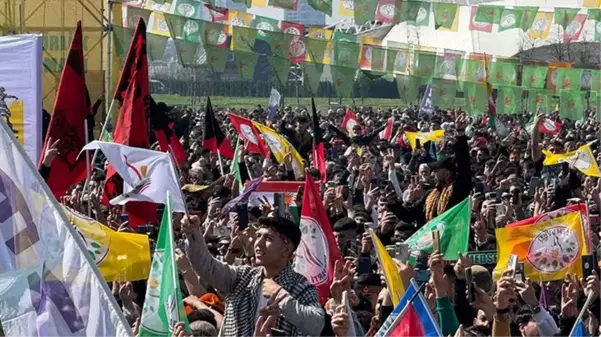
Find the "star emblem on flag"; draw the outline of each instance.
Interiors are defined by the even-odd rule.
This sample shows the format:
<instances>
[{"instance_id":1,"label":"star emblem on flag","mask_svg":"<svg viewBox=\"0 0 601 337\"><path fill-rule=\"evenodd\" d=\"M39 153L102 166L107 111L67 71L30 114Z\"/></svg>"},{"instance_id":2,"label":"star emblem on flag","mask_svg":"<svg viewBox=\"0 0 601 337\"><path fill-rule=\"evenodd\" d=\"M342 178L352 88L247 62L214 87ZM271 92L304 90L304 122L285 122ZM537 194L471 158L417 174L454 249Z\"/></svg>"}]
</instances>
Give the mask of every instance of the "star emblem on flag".
<instances>
[{"instance_id":1,"label":"star emblem on flag","mask_svg":"<svg viewBox=\"0 0 601 337\"><path fill-rule=\"evenodd\" d=\"M496 78L499 80L503 79L503 75L499 72L496 73Z\"/></svg>"},{"instance_id":2,"label":"star emblem on flag","mask_svg":"<svg viewBox=\"0 0 601 337\"><path fill-rule=\"evenodd\" d=\"M535 76L531 76L529 80L531 84L532 85L536 84L537 80L536 82L536 78Z\"/></svg>"},{"instance_id":3,"label":"star emblem on flag","mask_svg":"<svg viewBox=\"0 0 601 337\"><path fill-rule=\"evenodd\" d=\"M444 18L444 20L448 19L449 15L449 13L447 12L443 12L441 16L443 20Z\"/></svg>"},{"instance_id":4,"label":"star emblem on flag","mask_svg":"<svg viewBox=\"0 0 601 337\"><path fill-rule=\"evenodd\" d=\"M512 99L508 96L506 96L504 100L505 105L506 104L510 104L512 103Z\"/></svg>"},{"instance_id":5,"label":"star emblem on flag","mask_svg":"<svg viewBox=\"0 0 601 337\"><path fill-rule=\"evenodd\" d=\"M564 88L570 88L571 86L571 81L569 80L565 80L564 83Z\"/></svg>"},{"instance_id":6,"label":"star emblem on flag","mask_svg":"<svg viewBox=\"0 0 601 337\"><path fill-rule=\"evenodd\" d=\"M471 104L475 104L476 102L476 98L474 96L470 96L469 101Z\"/></svg>"},{"instance_id":7,"label":"star emblem on flag","mask_svg":"<svg viewBox=\"0 0 601 337\"><path fill-rule=\"evenodd\" d=\"M336 80L336 86L339 87L341 86L343 81L339 79L340 80Z\"/></svg>"},{"instance_id":8,"label":"star emblem on flag","mask_svg":"<svg viewBox=\"0 0 601 337\"><path fill-rule=\"evenodd\" d=\"M574 109L575 107L575 102L571 100L567 102L569 103L567 104L569 109Z\"/></svg>"}]
</instances>

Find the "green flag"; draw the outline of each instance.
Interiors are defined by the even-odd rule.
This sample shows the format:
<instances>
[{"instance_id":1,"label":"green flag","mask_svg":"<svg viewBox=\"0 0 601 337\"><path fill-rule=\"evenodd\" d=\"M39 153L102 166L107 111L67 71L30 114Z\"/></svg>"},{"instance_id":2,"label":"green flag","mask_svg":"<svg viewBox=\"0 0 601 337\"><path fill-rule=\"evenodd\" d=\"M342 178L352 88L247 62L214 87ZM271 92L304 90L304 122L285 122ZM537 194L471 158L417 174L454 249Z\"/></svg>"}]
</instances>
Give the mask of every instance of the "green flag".
<instances>
[{"instance_id":1,"label":"green flag","mask_svg":"<svg viewBox=\"0 0 601 337\"><path fill-rule=\"evenodd\" d=\"M204 47L206 54L206 59L207 63L211 69L215 73L220 73L224 72L225 66L227 60L227 56L229 51L227 48L222 48L209 45L205 45Z\"/></svg>"},{"instance_id":2,"label":"green flag","mask_svg":"<svg viewBox=\"0 0 601 337\"><path fill-rule=\"evenodd\" d=\"M455 80L433 79L432 82L432 96L433 104L438 107L446 108L455 106L455 101L457 89L457 85Z\"/></svg>"},{"instance_id":3,"label":"green flag","mask_svg":"<svg viewBox=\"0 0 601 337\"><path fill-rule=\"evenodd\" d=\"M594 21L593 29L595 34L594 35L594 40L598 42L601 41L601 9L597 8L593 9L588 9L588 19Z\"/></svg>"},{"instance_id":4,"label":"green flag","mask_svg":"<svg viewBox=\"0 0 601 337\"><path fill-rule=\"evenodd\" d=\"M595 109L595 120L599 122L600 120L601 122L601 92L596 91L598 92L591 91L590 93L589 102L591 108Z\"/></svg>"},{"instance_id":5,"label":"green flag","mask_svg":"<svg viewBox=\"0 0 601 337\"><path fill-rule=\"evenodd\" d=\"M201 39L202 21L165 13L165 19L169 27L171 36L174 39L180 39L200 43Z\"/></svg>"},{"instance_id":6,"label":"green flag","mask_svg":"<svg viewBox=\"0 0 601 337\"><path fill-rule=\"evenodd\" d=\"M478 5L476 14L474 19L476 22L485 23L491 24L500 22L500 18L503 8L503 7L498 6Z\"/></svg>"},{"instance_id":7,"label":"green flag","mask_svg":"<svg viewBox=\"0 0 601 337\"><path fill-rule=\"evenodd\" d=\"M538 88L540 89L545 87L546 82L546 78L548 71L548 66L527 66L527 65L523 67L522 80L522 86L530 88Z\"/></svg>"},{"instance_id":8,"label":"green flag","mask_svg":"<svg viewBox=\"0 0 601 337\"><path fill-rule=\"evenodd\" d=\"M267 38L266 32L279 32L278 25L279 24L278 20L266 17L256 15L253 22L253 26L257 31L257 39L264 40L271 43Z\"/></svg>"},{"instance_id":9,"label":"green flag","mask_svg":"<svg viewBox=\"0 0 601 337\"><path fill-rule=\"evenodd\" d=\"M299 63L303 72L304 79L304 83L305 87L309 89L313 95L313 97L317 95L320 83L320 79L323 71L323 65L321 64L308 62Z\"/></svg>"},{"instance_id":10,"label":"green flag","mask_svg":"<svg viewBox=\"0 0 601 337\"><path fill-rule=\"evenodd\" d=\"M496 108L497 114L516 114L520 112L520 108L522 92L522 88L517 86L499 86L497 89L497 97L496 101L497 105Z\"/></svg>"},{"instance_id":11,"label":"green flag","mask_svg":"<svg viewBox=\"0 0 601 337\"><path fill-rule=\"evenodd\" d=\"M397 87L401 101L406 104L416 104L418 100L418 94L419 84L416 78L412 76L408 75L403 75L397 74L395 79L396 81Z\"/></svg>"},{"instance_id":12,"label":"green flag","mask_svg":"<svg viewBox=\"0 0 601 337\"><path fill-rule=\"evenodd\" d=\"M246 27L238 26L232 26L231 50L240 51L250 52L254 52L254 47L257 34L255 29Z\"/></svg>"},{"instance_id":13,"label":"green flag","mask_svg":"<svg viewBox=\"0 0 601 337\"><path fill-rule=\"evenodd\" d=\"M576 90L580 90L580 85L584 69L564 68L557 68L557 74L556 89Z\"/></svg>"},{"instance_id":14,"label":"green flag","mask_svg":"<svg viewBox=\"0 0 601 337\"><path fill-rule=\"evenodd\" d=\"M201 34L202 34L203 42L205 45L224 46L226 45L228 36L227 33L227 26L220 23L208 22L203 22Z\"/></svg>"},{"instance_id":15,"label":"green flag","mask_svg":"<svg viewBox=\"0 0 601 337\"><path fill-rule=\"evenodd\" d=\"M433 247L432 232L437 229L440 234L440 247L441 251L444 255L444 260L453 261L459 259L459 253L465 254L468 249L470 226L471 207L470 198L466 199L429 222L404 242L410 247L412 257L415 257L421 251L432 253Z\"/></svg>"},{"instance_id":16,"label":"green flag","mask_svg":"<svg viewBox=\"0 0 601 337\"><path fill-rule=\"evenodd\" d=\"M483 84L479 83L469 82L464 82L463 85L464 94L466 110L470 116L483 115L487 108L487 95L486 88Z\"/></svg>"},{"instance_id":17,"label":"green flag","mask_svg":"<svg viewBox=\"0 0 601 337\"><path fill-rule=\"evenodd\" d=\"M378 1L370 0L354 0L354 12L355 24L359 25L363 25L371 21L375 21L377 7L378 5Z\"/></svg>"},{"instance_id":18,"label":"green flag","mask_svg":"<svg viewBox=\"0 0 601 337\"><path fill-rule=\"evenodd\" d=\"M403 49L397 50L388 48L387 52L387 56L386 58L387 62L386 71L390 73L404 73L408 72L408 68L410 60L410 49Z\"/></svg>"},{"instance_id":19,"label":"green flag","mask_svg":"<svg viewBox=\"0 0 601 337\"><path fill-rule=\"evenodd\" d=\"M484 62L480 59L468 59L464 61L464 70L461 77L467 82L471 82L482 83L486 80L485 75Z\"/></svg>"},{"instance_id":20,"label":"green flag","mask_svg":"<svg viewBox=\"0 0 601 337\"><path fill-rule=\"evenodd\" d=\"M553 111L554 107L553 93L551 90L539 89L528 89L527 109L529 113L535 113L540 110L544 113L550 113Z\"/></svg>"},{"instance_id":21,"label":"green flag","mask_svg":"<svg viewBox=\"0 0 601 337\"><path fill-rule=\"evenodd\" d=\"M593 91L600 91L601 89L601 70L589 70L590 74L590 85L588 86L588 90Z\"/></svg>"},{"instance_id":22,"label":"green flag","mask_svg":"<svg viewBox=\"0 0 601 337\"><path fill-rule=\"evenodd\" d=\"M126 57L127 53L133 37L134 30L132 29L118 26L114 26L113 29L114 53L116 57L122 58Z\"/></svg>"},{"instance_id":23,"label":"green flag","mask_svg":"<svg viewBox=\"0 0 601 337\"><path fill-rule=\"evenodd\" d=\"M269 6L274 7L276 7L291 10L295 10L298 8L296 8L298 4L297 1L299 0L269 0Z\"/></svg>"},{"instance_id":24,"label":"green flag","mask_svg":"<svg viewBox=\"0 0 601 337\"><path fill-rule=\"evenodd\" d=\"M168 37L160 35L148 33L146 34L147 40L147 53L151 61L162 60L164 56L167 43Z\"/></svg>"},{"instance_id":25,"label":"green flag","mask_svg":"<svg viewBox=\"0 0 601 337\"><path fill-rule=\"evenodd\" d=\"M175 15L182 16L190 18L200 18L201 9L203 7L201 2L197 0L177 0L177 4L175 5L173 10Z\"/></svg>"},{"instance_id":26,"label":"green flag","mask_svg":"<svg viewBox=\"0 0 601 337\"><path fill-rule=\"evenodd\" d=\"M186 65L195 64L198 53L199 45L198 43L183 40L179 40L175 39L174 42L182 65Z\"/></svg>"},{"instance_id":27,"label":"green flag","mask_svg":"<svg viewBox=\"0 0 601 337\"><path fill-rule=\"evenodd\" d=\"M455 17L458 10L458 5L453 3L441 3L437 2L432 4L433 8L434 15L435 21L435 29L444 28L448 29L452 28Z\"/></svg>"},{"instance_id":28,"label":"green flag","mask_svg":"<svg viewBox=\"0 0 601 337\"><path fill-rule=\"evenodd\" d=\"M517 64L509 61L503 61L500 60L492 62L490 70L490 74L491 82L496 85L516 85L517 73Z\"/></svg>"},{"instance_id":29,"label":"green flag","mask_svg":"<svg viewBox=\"0 0 601 337\"><path fill-rule=\"evenodd\" d=\"M355 79L356 71L358 69L341 66L331 66L332 76L336 92L339 98L348 98L352 97L352 91Z\"/></svg>"},{"instance_id":30,"label":"green flag","mask_svg":"<svg viewBox=\"0 0 601 337\"><path fill-rule=\"evenodd\" d=\"M308 0L308 4L314 9L327 15L331 17L332 15L332 0Z\"/></svg>"},{"instance_id":31,"label":"green flag","mask_svg":"<svg viewBox=\"0 0 601 337\"><path fill-rule=\"evenodd\" d=\"M565 30L568 25L572 22L578 13L580 9L578 8L555 8L554 17L554 22L555 24L559 24Z\"/></svg>"},{"instance_id":32,"label":"green flag","mask_svg":"<svg viewBox=\"0 0 601 337\"><path fill-rule=\"evenodd\" d=\"M358 68L360 52L360 46L358 43L342 41L334 41L334 64L339 66L343 66L353 68Z\"/></svg>"},{"instance_id":33,"label":"green flag","mask_svg":"<svg viewBox=\"0 0 601 337\"><path fill-rule=\"evenodd\" d=\"M427 83L434 75L439 56L435 52L419 51L414 51L414 64L413 75L424 78Z\"/></svg>"},{"instance_id":34,"label":"green flag","mask_svg":"<svg viewBox=\"0 0 601 337\"><path fill-rule=\"evenodd\" d=\"M333 34L332 39L334 41L339 42L337 41L349 42L358 43L359 41L357 35L349 34L344 33L336 30Z\"/></svg>"},{"instance_id":35,"label":"green flag","mask_svg":"<svg viewBox=\"0 0 601 337\"><path fill-rule=\"evenodd\" d=\"M401 7L401 13L400 18L401 22L405 21L416 26L429 26L430 5L432 5L428 2L416 1L403 1Z\"/></svg>"},{"instance_id":36,"label":"green flag","mask_svg":"<svg viewBox=\"0 0 601 337\"><path fill-rule=\"evenodd\" d=\"M560 117L563 118L569 119L573 121L582 120L584 116L583 115L584 110L586 105L585 102L586 101L585 96L586 92L582 91L574 90L568 90L564 89L559 91L560 101Z\"/></svg>"},{"instance_id":37,"label":"green flag","mask_svg":"<svg viewBox=\"0 0 601 337\"><path fill-rule=\"evenodd\" d=\"M233 2L245 4L247 8L251 8L252 4L252 0L233 0Z\"/></svg>"},{"instance_id":38,"label":"green flag","mask_svg":"<svg viewBox=\"0 0 601 337\"><path fill-rule=\"evenodd\" d=\"M463 64L463 60L465 53L458 51L451 51L445 50L445 53L443 57L439 57L436 66L436 70L434 76L440 78L456 77L460 74Z\"/></svg>"},{"instance_id":39,"label":"green flag","mask_svg":"<svg viewBox=\"0 0 601 337\"><path fill-rule=\"evenodd\" d=\"M290 47L293 36L292 35L279 32L263 31L265 35L265 39L270 45L271 52L272 56L283 58L289 58L290 52Z\"/></svg>"},{"instance_id":40,"label":"green flag","mask_svg":"<svg viewBox=\"0 0 601 337\"><path fill-rule=\"evenodd\" d=\"M328 43L328 40L317 39L313 38L307 38L305 41L306 48L306 52L309 57L311 62L323 63L326 55L326 51Z\"/></svg>"},{"instance_id":41,"label":"green flag","mask_svg":"<svg viewBox=\"0 0 601 337\"><path fill-rule=\"evenodd\" d=\"M520 7L513 10L522 12L521 13L521 17L520 28L525 32L529 30L531 28L534 21L538 12L539 7Z\"/></svg>"},{"instance_id":42,"label":"green flag","mask_svg":"<svg viewBox=\"0 0 601 337\"><path fill-rule=\"evenodd\" d=\"M234 55L237 69L239 75L242 80L252 80L254 76L255 68L258 60L259 54L239 51L236 51Z\"/></svg>"},{"instance_id":43,"label":"green flag","mask_svg":"<svg viewBox=\"0 0 601 337\"><path fill-rule=\"evenodd\" d=\"M103 133L100 141L111 142L112 144L113 140L112 134L105 129L104 128Z\"/></svg>"},{"instance_id":44,"label":"green flag","mask_svg":"<svg viewBox=\"0 0 601 337\"><path fill-rule=\"evenodd\" d=\"M174 246L175 239L173 233L172 225L173 223L172 219L171 198L168 196L160 227L160 230L156 246L153 255L153 259L142 314L139 336L143 337L148 336L170 336L176 323L180 322L184 322L186 326L186 330L190 331L188 322L183 303L178 274L178 267L175 259Z\"/></svg>"},{"instance_id":45,"label":"green flag","mask_svg":"<svg viewBox=\"0 0 601 337\"><path fill-rule=\"evenodd\" d=\"M240 159L240 138L238 138L236 145L234 156L234 157L231 164L230 171L233 175L234 179L238 182L240 192L243 191L244 187L241 176L240 171L239 163Z\"/></svg>"},{"instance_id":46,"label":"green flag","mask_svg":"<svg viewBox=\"0 0 601 337\"><path fill-rule=\"evenodd\" d=\"M282 58L270 56L267 56L268 60L272 70L273 79L282 87L286 87L288 82L288 76L290 69L290 63L291 65L290 59L286 58Z\"/></svg>"},{"instance_id":47,"label":"green flag","mask_svg":"<svg viewBox=\"0 0 601 337\"><path fill-rule=\"evenodd\" d=\"M503 8L503 10L501 13L499 23L499 32L501 32L510 29L517 28L521 27L522 18L523 14L523 11L516 9Z\"/></svg>"}]
</instances>

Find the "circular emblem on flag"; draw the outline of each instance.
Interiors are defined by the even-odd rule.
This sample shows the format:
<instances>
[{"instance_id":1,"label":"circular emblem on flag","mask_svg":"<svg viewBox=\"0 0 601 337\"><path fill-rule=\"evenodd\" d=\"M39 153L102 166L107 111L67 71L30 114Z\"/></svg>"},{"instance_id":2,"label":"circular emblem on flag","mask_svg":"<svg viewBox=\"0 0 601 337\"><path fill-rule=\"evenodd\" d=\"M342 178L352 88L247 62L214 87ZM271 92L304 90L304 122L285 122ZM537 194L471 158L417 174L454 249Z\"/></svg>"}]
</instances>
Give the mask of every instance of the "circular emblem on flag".
<instances>
[{"instance_id":1,"label":"circular emblem on flag","mask_svg":"<svg viewBox=\"0 0 601 337\"><path fill-rule=\"evenodd\" d=\"M184 3L177 5L177 9L180 14L187 17L191 17L195 15L196 9L190 4Z\"/></svg>"},{"instance_id":2,"label":"circular emblem on flag","mask_svg":"<svg viewBox=\"0 0 601 337\"><path fill-rule=\"evenodd\" d=\"M429 13L425 8L421 7L420 7L417 13L415 21L418 23L424 20L428 17Z\"/></svg>"},{"instance_id":3,"label":"circular emblem on flag","mask_svg":"<svg viewBox=\"0 0 601 337\"><path fill-rule=\"evenodd\" d=\"M476 79L478 82L482 82L486 80L484 66L483 64L480 64L476 72Z\"/></svg>"},{"instance_id":4,"label":"circular emblem on flag","mask_svg":"<svg viewBox=\"0 0 601 337\"><path fill-rule=\"evenodd\" d=\"M364 59L369 60L371 61L372 53L372 47L370 46L366 46L364 49L363 55Z\"/></svg>"},{"instance_id":5,"label":"circular emblem on flag","mask_svg":"<svg viewBox=\"0 0 601 337\"><path fill-rule=\"evenodd\" d=\"M595 28L597 33L600 34L601 34L601 21L597 22L597 23Z\"/></svg>"},{"instance_id":6,"label":"circular emblem on flag","mask_svg":"<svg viewBox=\"0 0 601 337\"><path fill-rule=\"evenodd\" d=\"M569 37L573 37L580 29L581 25L581 23L577 21L573 21L566 27L565 32Z\"/></svg>"},{"instance_id":7,"label":"circular emblem on flag","mask_svg":"<svg viewBox=\"0 0 601 337\"><path fill-rule=\"evenodd\" d=\"M143 311L143 317L149 317L141 322L143 328L155 333L159 333L163 332L164 328L162 321L159 316L159 310L160 306L165 304L160 303L160 283L162 278L164 251L163 249L156 249L153 255L150 276L148 280L147 291Z\"/></svg>"},{"instance_id":8,"label":"circular emblem on flag","mask_svg":"<svg viewBox=\"0 0 601 337\"><path fill-rule=\"evenodd\" d=\"M354 0L342 0L342 5L345 10L354 10Z\"/></svg>"},{"instance_id":9,"label":"circular emblem on flag","mask_svg":"<svg viewBox=\"0 0 601 337\"><path fill-rule=\"evenodd\" d=\"M413 252L418 252L422 250L430 249L432 247L433 243L432 231L425 231L420 238L416 240L412 249ZM442 221L437 221L435 225L437 230L442 234L444 231L445 227L445 223Z\"/></svg>"},{"instance_id":10,"label":"circular emblem on flag","mask_svg":"<svg viewBox=\"0 0 601 337\"><path fill-rule=\"evenodd\" d=\"M188 20L184 25L183 30L185 34L190 35L191 35L198 32L199 31L199 27L197 22L192 20Z\"/></svg>"},{"instance_id":11,"label":"circular emblem on flag","mask_svg":"<svg viewBox=\"0 0 601 337\"><path fill-rule=\"evenodd\" d=\"M272 151L272 152L277 153L283 153L284 151L284 147L280 142L273 134L269 133L265 132L267 133L263 133L264 139L267 141L268 145Z\"/></svg>"},{"instance_id":12,"label":"circular emblem on flag","mask_svg":"<svg viewBox=\"0 0 601 337\"><path fill-rule=\"evenodd\" d=\"M556 123L549 119L545 119L543 123L544 127L548 130L553 132L556 131Z\"/></svg>"},{"instance_id":13,"label":"circular emblem on flag","mask_svg":"<svg viewBox=\"0 0 601 337\"><path fill-rule=\"evenodd\" d=\"M297 27L291 26L284 29L284 33L287 34L300 36L301 34L300 30Z\"/></svg>"},{"instance_id":14,"label":"circular emblem on flag","mask_svg":"<svg viewBox=\"0 0 601 337\"><path fill-rule=\"evenodd\" d=\"M311 36L312 39L321 40L328 40L327 36L326 36L325 32L324 32L320 30L312 33Z\"/></svg>"},{"instance_id":15,"label":"circular emblem on flag","mask_svg":"<svg viewBox=\"0 0 601 337\"><path fill-rule=\"evenodd\" d=\"M555 70L554 72L553 70L551 77L551 81L554 87L555 86L557 85L557 79L558 73L556 69Z\"/></svg>"},{"instance_id":16,"label":"circular emblem on flag","mask_svg":"<svg viewBox=\"0 0 601 337\"><path fill-rule=\"evenodd\" d=\"M476 17L475 14L472 18L472 22L473 26L477 27L478 28L484 28L490 25L488 24L490 23L476 21Z\"/></svg>"},{"instance_id":17,"label":"circular emblem on flag","mask_svg":"<svg viewBox=\"0 0 601 337\"><path fill-rule=\"evenodd\" d=\"M263 21L258 23L255 28L261 32L259 33L263 33L260 31L275 31L275 30L272 24L268 22Z\"/></svg>"},{"instance_id":18,"label":"circular emblem on flag","mask_svg":"<svg viewBox=\"0 0 601 337\"><path fill-rule=\"evenodd\" d=\"M230 20L230 25L233 26L239 26L244 27L248 26L248 25L244 19L239 17L235 17Z\"/></svg>"},{"instance_id":19,"label":"circular emblem on flag","mask_svg":"<svg viewBox=\"0 0 601 337\"><path fill-rule=\"evenodd\" d=\"M394 16L396 9L394 5L395 4L387 4L380 6L379 10L380 14L381 15L385 18L390 19L392 19Z\"/></svg>"},{"instance_id":20,"label":"circular emblem on flag","mask_svg":"<svg viewBox=\"0 0 601 337\"><path fill-rule=\"evenodd\" d=\"M305 54L306 50L305 45L303 40L300 39L296 39L291 42L290 47L290 51L291 55L293 58L297 58Z\"/></svg>"},{"instance_id":21,"label":"circular emblem on flag","mask_svg":"<svg viewBox=\"0 0 601 337\"><path fill-rule=\"evenodd\" d=\"M516 22L516 18L514 13L508 13L501 18L499 25L504 28L506 28L514 26Z\"/></svg>"},{"instance_id":22,"label":"circular emblem on flag","mask_svg":"<svg viewBox=\"0 0 601 337\"><path fill-rule=\"evenodd\" d=\"M591 71L590 69L586 69L585 71L584 69L581 79L580 86L582 90L590 90L592 85L592 76Z\"/></svg>"},{"instance_id":23,"label":"circular emblem on flag","mask_svg":"<svg viewBox=\"0 0 601 337\"><path fill-rule=\"evenodd\" d=\"M537 33L540 34L544 33L547 27L548 23L548 22L547 18L543 17L536 18L532 25L532 29Z\"/></svg>"},{"instance_id":24,"label":"circular emblem on flag","mask_svg":"<svg viewBox=\"0 0 601 337\"><path fill-rule=\"evenodd\" d=\"M454 60L445 60L442 65L442 73L445 75L454 76L456 72L455 68L455 64Z\"/></svg>"},{"instance_id":25,"label":"circular emblem on flag","mask_svg":"<svg viewBox=\"0 0 601 337\"><path fill-rule=\"evenodd\" d=\"M109 252L108 248L111 240L107 237L105 237L107 242L102 243L93 239L93 238L85 236L78 226L74 226L75 230L80 236L85 245L85 248L93 259L97 267L105 259Z\"/></svg>"},{"instance_id":26,"label":"circular emblem on flag","mask_svg":"<svg viewBox=\"0 0 601 337\"><path fill-rule=\"evenodd\" d=\"M300 222L300 229L302 234L302 238L296 253L295 271L305 276L310 283L317 286L325 283L328 279L329 248L325 234L320 226L314 218L302 216Z\"/></svg>"},{"instance_id":27,"label":"circular emblem on flag","mask_svg":"<svg viewBox=\"0 0 601 337\"><path fill-rule=\"evenodd\" d=\"M240 130L246 139L252 143L256 145L258 145L258 140L254 134L251 127L249 125L245 124L240 124Z\"/></svg>"},{"instance_id":28,"label":"circular emblem on flag","mask_svg":"<svg viewBox=\"0 0 601 337\"><path fill-rule=\"evenodd\" d=\"M407 55L403 52L397 52L394 62L394 70L404 71L406 70L407 62Z\"/></svg>"},{"instance_id":29,"label":"circular emblem on flag","mask_svg":"<svg viewBox=\"0 0 601 337\"><path fill-rule=\"evenodd\" d=\"M555 273L572 265L580 254L581 247L576 232L565 225L557 225L546 229L537 234L532 240L528 250L527 260L533 267L542 272L549 273Z\"/></svg>"},{"instance_id":30,"label":"circular emblem on flag","mask_svg":"<svg viewBox=\"0 0 601 337\"><path fill-rule=\"evenodd\" d=\"M212 42L208 44L220 45L224 44L227 40L227 34L221 30L213 29L211 29L207 31L207 40Z\"/></svg>"},{"instance_id":31,"label":"circular emblem on flag","mask_svg":"<svg viewBox=\"0 0 601 337\"><path fill-rule=\"evenodd\" d=\"M169 33L169 27L167 23L164 19L162 19L158 21L157 26L158 31L164 33Z\"/></svg>"}]
</instances>

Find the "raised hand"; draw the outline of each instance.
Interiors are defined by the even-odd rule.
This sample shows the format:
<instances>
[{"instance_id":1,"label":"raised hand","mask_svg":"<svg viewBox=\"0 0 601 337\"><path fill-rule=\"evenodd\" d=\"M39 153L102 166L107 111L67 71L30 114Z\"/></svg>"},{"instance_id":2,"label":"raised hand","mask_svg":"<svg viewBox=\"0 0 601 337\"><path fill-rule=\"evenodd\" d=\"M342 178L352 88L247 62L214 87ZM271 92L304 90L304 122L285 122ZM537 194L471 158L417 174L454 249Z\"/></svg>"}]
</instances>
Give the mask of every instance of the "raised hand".
<instances>
[{"instance_id":1,"label":"raised hand","mask_svg":"<svg viewBox=\"0 0 601 337\"><path fill-rule=\"evenodd\" d=\"M45 151L44 156L42 163L44 167L50 167L54 159L59 153L58 146L60 142L60 139L54 140L51 138L49 138L47 144L48 144Z\"/></svg>"},{"instance_id":2,"label":"raised hand","mask_svg":"<svg viewBox=\"0 0 601 337\"><path fill-rule=\"evenodd\" d=\"M465 277L465 269L470 267L472 266L472 262L469 256L466 254L459 253L459 260L455 263L454 270L457 278L461 280L466 278Z\"/></svg>"},{"instance_id":3,"label":"raised hand","mask_svg":"<svg viewBox=\"0 0 601 337\"><path fill-rule=\"evenodd\" d=\"M515 280L511 277L512 271L507 269L502 275L501 279L497 283L497 288L495 302L495 310L503 310L508 309L510 304L516 299L515 284Z\"/></svg>"},{"instance_id":4,"label":"raised hand","mask_svg":"<svg viewBox=\"0 0 601 337\"><path fill-rule=\"evenodd\" d=\"M567 274L564 279L561 291L562 295L561 302L561 313L562 317L567 318L572 318L578 315L577 301L578 289L579 288L576 279L571 274Z\"/></svg>"},{"instance_id":5,"label":"raised hand","mask_svg":"<svg viewBox=\"0 0 601 337\"><path fill-rule=\"evenodd\" d=\"M343 291L352 289L350 282L354 273L354 264L350 261L343 262L339 260L335 262L333 280L330 289L331 295L336 304L342 303L342 295Z\"/></svg>"},{"instance_id":6,"label":"raised hand","mask_svg":"<svg viewBox=\"0 0 601 337\"><path fill-rule=\"evenodd\" d=\"M336 309L331 321L333 332L336 337L344 337L348 336L349 326L349 317L345 310L344 306L340 305Z\"/></svg>"}]
</instances>

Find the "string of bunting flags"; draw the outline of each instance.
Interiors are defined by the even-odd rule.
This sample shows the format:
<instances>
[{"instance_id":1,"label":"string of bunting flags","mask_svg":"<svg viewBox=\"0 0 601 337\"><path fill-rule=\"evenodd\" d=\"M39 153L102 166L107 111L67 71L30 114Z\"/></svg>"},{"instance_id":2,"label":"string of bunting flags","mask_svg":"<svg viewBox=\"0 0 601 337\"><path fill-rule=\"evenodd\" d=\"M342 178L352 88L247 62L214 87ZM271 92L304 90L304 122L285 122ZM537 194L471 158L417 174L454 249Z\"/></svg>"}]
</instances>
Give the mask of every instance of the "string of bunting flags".
<instances>
[{"instance_id":1,"label":"string of bunting flags","mask_svg":"<svg viewBox=\"0 0 601 337\"><path fill-rule=\"evenodd\" d=\"M291 64L299 64L304 76L304 84L311 92L316 93L326 64L330 70L337 97L351 97L358 69L361 75L374 80L394 73L401 100L406 103L416 103L420 86L430 85L433 89L433 103L439 106L452 106L458 92L463 92L468 112L473 114L484 113L486 106L486 78L496 90L498 113L519 112L524 99L529 110L552 110L559 104L562 116L572 119L579 119L585 105L600 106L601 69L573 69L569 63L551 62L544 64L522 64L516 59L487 56L489 62L488 77L485 70L484 55L452 50L440 50L402 44L383 46L381 40L350 35L311 26L307 35L303 36L303 27L290 22L265 22L262 17L248 19L243 26L230 15L211 22L172 14L155 12L141 8L129 7L125 16L124 27L114 26L115 55L123 58L133 35L132 22L141 17L152 22L152 15L161 14L161 34L147 33L149 55L151 59L162 59L168 37L173 38L182 64L187 65L196 64L204 54L206 63L214 73L223 73L229 53L233 53L236 68L241 79L252 80L259 58L266 58L271 68L273 80L282 87L286 86Z\"/></svg>"}]
</instances>

